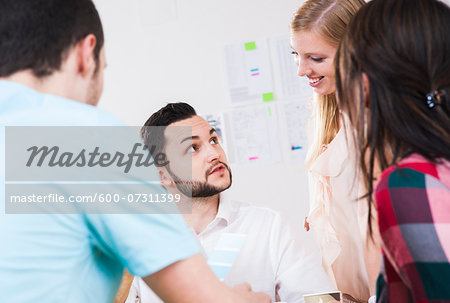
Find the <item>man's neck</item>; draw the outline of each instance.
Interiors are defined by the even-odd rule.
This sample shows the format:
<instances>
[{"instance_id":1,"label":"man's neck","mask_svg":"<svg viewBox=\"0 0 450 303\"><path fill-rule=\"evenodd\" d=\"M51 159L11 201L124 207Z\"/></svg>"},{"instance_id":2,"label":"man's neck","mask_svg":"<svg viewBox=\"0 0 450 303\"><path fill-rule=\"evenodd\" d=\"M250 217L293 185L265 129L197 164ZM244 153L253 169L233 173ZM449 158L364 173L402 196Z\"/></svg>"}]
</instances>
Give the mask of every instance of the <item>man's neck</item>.
<instances>
[{"instance_id":1,"label":"man's neck","mask_svg":"<svg viewBox=\"0 0 450 303\"><path fill-rule=\"evenodd\" d=\"M220 195L218 194L213 196L205 198L192 198L192 213L187 214L183 214L183 216L186 221L188 226L193 228L197 234L201 233L208 225L209 223L213 221L217 214L218 210L219 203L219 199Z\"/></svg>"},{"instance_id":2,"label":"man's neck","mask_svg":"<svg viewBox=\"0 0 450 303\"><path fill-rule=\"evenodd\" d=\"M6 80L18 83L24 85L33 89L41 93L54 95L66 98L73 99L67 86L70 82L65 75L61 73L55 72L51 75L40 78L34 75L31 70L24 70L15 73L7 77L0 78L0 80Z\"/></svg>"}]
</instances>

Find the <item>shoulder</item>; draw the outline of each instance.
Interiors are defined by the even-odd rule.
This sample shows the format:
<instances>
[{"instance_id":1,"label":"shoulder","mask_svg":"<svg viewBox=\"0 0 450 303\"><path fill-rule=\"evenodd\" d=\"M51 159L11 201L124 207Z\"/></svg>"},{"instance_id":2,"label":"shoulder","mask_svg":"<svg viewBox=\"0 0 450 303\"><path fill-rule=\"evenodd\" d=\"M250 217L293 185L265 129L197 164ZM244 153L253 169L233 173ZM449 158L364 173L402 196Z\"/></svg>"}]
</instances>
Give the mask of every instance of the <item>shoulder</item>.
<instances>
[{"instance_id":1,"label":"shoulder","mask_svg":"<svg viewBox=\"0 0 450 303\"><path fill-rule=\"evenodd\" d=\"M254 205L247 202L243 202L232 200L230 202L234 210L238 212L239 217L245 217L255 219L259 221L268 222L272 221L280 217L280 213L279 212L267 207Z\"/></svg>"},{"instance_id":2,"label":"shoulder","mask_svg":"<svg viewBox=\"0 0 450 303\"><path fill-rule=\"evenodd\" d=\"M349 128L341 127L332 141L326 146L321 154L314 161L310 167L309 172L313 174L318 174L324 176L336 177L341 175L347 171L347 173L354 174L357 165L356 158L356 154L351 147L353 145L349 131Z\"/></svg>"},{"instance_id":3,"label":"shoulder","mask_svg":"<svg viewBox=\"0 0 450 303\"><path fill-rule=\"evenodd\" d=\"M4 109L0 114L1 120L3 125L62 126L123 126L122 122L114 116L103 111L94 106L88 105L65 98L49 94L43 94L23 85L9 81L0 81L0 106Z\"/></svg>"},{"instance_id":4,"label":"shoulder","mask_svg":"<svg viewBox=\"0 0 450 303\"><path fill-rule=\"evenodd\" d=\"M267 207L254 205L249 203L232 200L228 200L230 212L229 219L229 224L240 230L240 231L255 234L263 234L272 233L280 229L286 220L283 220L279 212Z\"/></svg>"},{"instance_id":5,"label":"shoulder","mask_svg":"<svg viewBox=\"0 0 450 303\"><path fill-rule=\"evenodd\" d=\"M241 233L245 233L256 239L260 245L264 245L261 243L267 243L267 247L276 250L282 250L294 241L300 243L300 238L299 230L296 229L288 219L279 212L268 207L252 205L252 204L233 201L234 207L238 207L239 211L234 213L234 217L230 224L237 228Z\"/></svg>"},{"instance_id":6,"label":"shoulder","mask_svg":"<svg viewBox=\"0 0 450 303\"><path fill-rule=\"evenodd\" d=\"M268 241L273 248L278 245L277 249L281 249L286 245L292 241L297 241L300 236L299 232L287 218L279 212L268 207L252 205L252 204L233 201L234 205L239 207L239 211L235 213L235 217L232 224L239 227L238 229L242 232L258 237L259 241Z\"/></svg>"},{"instance_id":7,"label":"shoulder","mask_svg":"<svg viewBox=\"0 0 450 303\"><path fill-rule=\"evenodd\" d=\"M444 160L434 163L418 155L412 155L399 162L397 165L390 167L382 174L375 188L375 195L377 207L379 214L380 231L382 232L391 226L404 224L423 223L427 222L431 223L439 217L450 211L450 205L441 202L450 200L450 189L447 182L450 172L450 165Z\"/></svg>"},{"instance_id":8,"label":"shoulder","mask_svg":"<svg viewBox=\"0 0 450 303\"><path fill-rule=\"evenodd\" d=\"M52 112L60 117L64 117L68 123L74 123L78 125L99 126L121 126L125 125L118 118L95 106L80 103L72 100L50 95L45 95L41 106L41 110Z\"/></svg>"},{"instance_id":9,"label":"shoulder","mask_svg":"<svg viewBox=\"0 0 450 303\"><path fill-rule=\"evenodd\" d=\"M444 160L439 160L435 163L430 161L419 155L414 154L399 162L398 164L390 167L383 172L378 181L375 187L375 192L377 193L387 189L398 188L420 188L424 189L437 182L448 188L450 184L448 182L450 175L450 165L448 161Z\"/></svg>"}]
</instances>

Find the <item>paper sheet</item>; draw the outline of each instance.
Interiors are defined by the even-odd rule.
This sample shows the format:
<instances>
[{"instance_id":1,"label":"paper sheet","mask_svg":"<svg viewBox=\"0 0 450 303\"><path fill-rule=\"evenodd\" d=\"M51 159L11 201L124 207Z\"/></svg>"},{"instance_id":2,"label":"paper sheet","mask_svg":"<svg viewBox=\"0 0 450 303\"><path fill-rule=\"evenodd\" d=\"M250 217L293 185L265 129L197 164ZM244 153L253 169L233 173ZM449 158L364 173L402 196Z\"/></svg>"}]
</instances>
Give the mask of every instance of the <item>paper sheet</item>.
<instances>
[{"instance_id":1,"label":"paper sheet","mask_svg":"<svg viewBox=\"0 0 450 303\"><path fill-rule=\"evenodd\" d=\"M245 42L241 43L226 45L224 49L225 53L225 60L230 98L232 106L260 103L264 101L270 101L274 100L272 77L268 45L266 39L260 39L258 40Z\"/></svg>"},{"instance_id":2,"label":"paper sheet","mask_svg":"<svg viewBox=\"0 0 450 303\"><path fill-rule=\"evenodd\" d=\"M267 105L235 110L230 113L231 136L234 148L234 158L235 162L240 164L261 163L275 163L281 161L281 154L278 134L277 113L276 108L272 103Z\"/></svg>"},{"instance_id":3,"label":"paper sheet","mask_svg":"<svg viewBox=\"0 0 450 303\"><path fill-rule=\"evenodd\" d=\"M302 101L291 101L289 102L285 102L278 104L281 108L283 119L282 119L285 124L285 129L287 133L288 143L286 147L289 151L290 159L292 160L300 157L304 157L306 151L307 141L307 133L306 129L307 125L307 120L310 114L310 110L308 108L308 102Z\"/></svg>"}]
</instances>

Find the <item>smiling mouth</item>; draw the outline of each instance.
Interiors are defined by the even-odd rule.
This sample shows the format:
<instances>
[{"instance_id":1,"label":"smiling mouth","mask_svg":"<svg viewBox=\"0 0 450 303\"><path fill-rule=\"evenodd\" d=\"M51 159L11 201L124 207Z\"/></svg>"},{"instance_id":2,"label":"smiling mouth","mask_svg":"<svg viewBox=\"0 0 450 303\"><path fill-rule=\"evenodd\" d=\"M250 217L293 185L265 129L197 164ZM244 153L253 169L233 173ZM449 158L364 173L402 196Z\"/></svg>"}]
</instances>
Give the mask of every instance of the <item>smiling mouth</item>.
<instances>
[{"instance_id":1,"label":"smiling mouth","mask_svg":"<svg viewBox=\"0 0 450 303\"><path fill-rule=\"evenodd\" d=\"M325 77L323 76L319 76L321 77L308 78L309 83L311 84L315 84L317 83Z\"/></svg>"}]
</instances>

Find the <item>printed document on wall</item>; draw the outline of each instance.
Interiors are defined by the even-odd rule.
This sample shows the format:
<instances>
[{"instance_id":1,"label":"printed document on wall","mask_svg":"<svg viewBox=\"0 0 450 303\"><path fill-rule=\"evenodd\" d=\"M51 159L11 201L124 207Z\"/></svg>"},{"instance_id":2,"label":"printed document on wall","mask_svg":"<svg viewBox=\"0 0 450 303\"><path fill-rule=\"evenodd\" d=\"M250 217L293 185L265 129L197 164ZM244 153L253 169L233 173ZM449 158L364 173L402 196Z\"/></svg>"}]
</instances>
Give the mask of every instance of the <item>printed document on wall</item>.
<instances>
[{"instance_id":1,"label":"printed document on wall","mask_svg":"<svg viewBox=\"0 0 450 303\"><path fill-rule=\"evenodd\" d=\"M258 40L234 44L226 45L224 49L228 83L231 104L235 106L260 103L264 101L270 101L274 100L273 83L268 46L266 38Z\"/></svg>"},{"instance_id":2,"label":"printed document on wall","mask_svg":"<svg viewBox=\"0 0 450 303\"><path fill-rule=\"evenodd\" d=\"M262 164L275 163L281 161L281 154L278 133L277 118L274 104L260 106L237 110L233 110L230 114L230 121L232 140L235 153L235 162L239 164L248 164L255 163Z\"/></svg>"},{"instance_id":3,"label":"printed document on wall","mask_svg":"<svg viewBox=\"0 0 450 303\"><path fill-rule=\"evenodd\" d=\"M298 100L307 100L313 95L313 88L309 85L307 77L300 77L297 73L297 67L294 60L295 58L291 51L293 51L290 45L290 39L289 35L283 35L281 36L273 37L270 41L272 53L274 54L274 74L276 78L276 87L277 93L280 99L294 98Z\"/></svg>"},{"instance_id":4,"label":"printed document on wall","mask_svg":"<svg viewBox=\"0 0 450 303\"><path fill-rule=\"evenodd\" d=\"M304 158L306 150L307 142L307 121L310 114L310 111L308 107L308 102L302 101L292 101L280 103L282 120L284 121L288 139L288 144L285 148L289 150L290 160L296 160L294 159Z\"/></svg>"}]
</instances>

